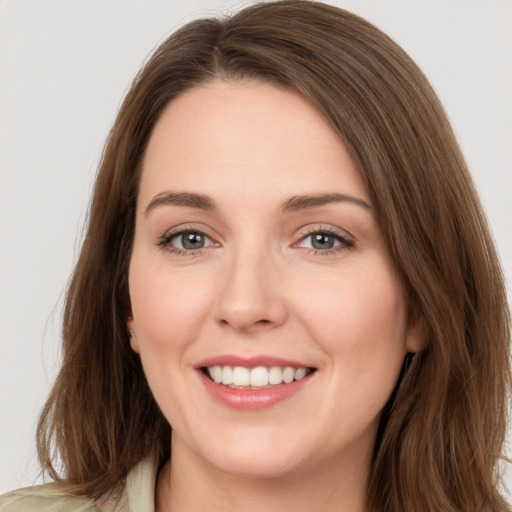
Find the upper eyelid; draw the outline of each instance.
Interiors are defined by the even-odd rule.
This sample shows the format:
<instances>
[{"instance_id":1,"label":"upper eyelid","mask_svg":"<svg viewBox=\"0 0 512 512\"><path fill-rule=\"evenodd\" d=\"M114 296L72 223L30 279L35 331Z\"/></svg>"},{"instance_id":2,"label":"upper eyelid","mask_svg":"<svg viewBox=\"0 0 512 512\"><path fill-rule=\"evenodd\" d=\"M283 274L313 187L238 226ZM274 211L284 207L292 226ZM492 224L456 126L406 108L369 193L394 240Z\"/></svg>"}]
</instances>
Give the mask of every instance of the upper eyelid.
<instances>
[{"instance_id":1,"label":"upper eyelid","mask_svg":"<svg viewBox=\"0 0 512 512\"><path fill-rule=\"evenodd\" d=\"M348 247L349 246L351 247L355 245L354 241L347 237L336 233L330 232L326 232L316 231L318 232L313 232L302 237L293 244L293 246L297 246L302 243L313 235L318 233L322 233L335 239L342 246Z\"/></svg>"},{"instance_id":2,"label":"upper eyelid","mask_svg":"<svg viewBox=\"0 0 512 512\"><path fill-rule=\"evenodd\" d=\"M322 226L306 226L297 230L297 236L304 237L316 233L324 232L343 237L354 238L351 234L345 230L337 228ZM183 227L179 226L179 227L168 229L161 238L170 238L186 232L205 234L204 235L212 239L216 237L208 233L209 230L204 228L199 228L192 226L185 226Z\"/></svg>"},{"instance_id":3,"label":"upper eyelid","mask_svg":"<svg viewBox=\"0 0 512 512\"><path fill-rule=\"evenodd\" d=\"M205 233L201 231L195 230L178 230L178 231L167 234L162 237L158 245L163 246L167 246L171 245L174 240L179 237L187 233L196 233L202 235L209 240L209 244L203 247L195 249L177 249L189 252L206 250L207 249L214 248L219 245L212 237Z\"/></svg>"},{"instance_id":4,"label":"upper eyelid","mask_svg":"<svg viewBox=\"0 0 512 512\"><path fill-rule=\"evenodd\" d=\"M165 231L161 238L171 238L180 234L190 232L203 234L213 240L215 238L212 234L210 229L206 226L201 225L199 226L191 224L180 225L176 226Z\"/></svg>"},{"instance_id":5,"label":"upper eyelid","mask_svg":"<svg viewBox=\"0 0 512 512\"><path fill-rule=\"evenodd\" d=\"M356 239L351 233L344 229L322 223L308 224L295 230L294 240L292 245L315 233L327 233L331 235L350 242L355 243ZM202 234L211 240L215 244L224 243L223 237L212 234L212 230L205 225L192 224L182 224L169 229L165 233L159 237L159 243L169 242L175 237L188 232L198 233Z\"/></svg>"},{"instance_id":6,"label":"upper eyelid","mask_svg":"<svg viewBox=\"0 0 512 512\"><path fill-rule=\"evenodd\" d=\"M319 233L323 232L338 236L345 239L350 239L351 241L355 241L355 237L347 230L332 226L319 223L320 224L309 224L300 228L297 232L301 239L307 236L315 233Z\"/></svg>"},{"instance_id":7,"label":"upper eyelid","mask_svg":"<svg viewBox=\"0 0 512 512\"><path fill-rule=\"evenodd\" d=\"M156 244L159 248L163 249L167 252L177 254L181 256L194 256L199 255L202 251L206 251L216 246L217 242L207 234L202 231L195 229L180 229L182 228L174 230L168 230L164 235L160 237ZM187 233L197 233L203 235L210 240L211 243L207 246L194 249L187 249L174 246L172 243L175 238L182 236Z\"/></svg>"}]
</instances>

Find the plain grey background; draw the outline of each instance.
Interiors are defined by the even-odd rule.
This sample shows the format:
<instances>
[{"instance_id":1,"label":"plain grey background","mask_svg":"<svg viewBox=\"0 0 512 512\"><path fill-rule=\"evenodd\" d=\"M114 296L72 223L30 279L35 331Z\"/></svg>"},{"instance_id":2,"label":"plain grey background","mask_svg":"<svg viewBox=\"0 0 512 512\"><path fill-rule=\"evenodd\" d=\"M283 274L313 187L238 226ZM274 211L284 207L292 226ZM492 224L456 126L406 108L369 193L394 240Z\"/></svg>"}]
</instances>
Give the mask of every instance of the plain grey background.
<instances>
[{"instance_id":1,"label":"plain grey background","mask_svg":"<svg viewBox=\"0 0 512 512\"><path fill-rule=\"evenodd\" d=\"M241 4L226 0L0 0L0 492L40 482L33 443L36 418L58 368L60 316L64 290L79 248L89 195L106 135L132 78L150 51L178 26L196 17L229 12ZM340 0L327 2L360 14L389 34L417 61L436 89L453 124L486 208L509 282L512 277L512 0ZM512 470L509 466L506 481L512 489Z\"/></svg>"}]
</instances>

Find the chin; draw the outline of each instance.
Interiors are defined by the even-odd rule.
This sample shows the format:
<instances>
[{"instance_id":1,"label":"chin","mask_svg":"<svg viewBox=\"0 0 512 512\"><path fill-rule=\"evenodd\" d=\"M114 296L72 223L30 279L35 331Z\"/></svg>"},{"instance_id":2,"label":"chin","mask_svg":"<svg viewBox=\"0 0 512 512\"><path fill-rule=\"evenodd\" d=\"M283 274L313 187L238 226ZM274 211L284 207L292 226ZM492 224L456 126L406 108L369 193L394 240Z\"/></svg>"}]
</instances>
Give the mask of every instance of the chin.
<instances>
[{"instance_id":1,"label":"chin","mask_svg":"<svg viewBox=\"0 0 512 512\"><path fill-rule=\"evenodd\" d=\"M275 436L269 439L258 439L255 435L247 442L232 435L230 439L219 439L202 450L200 446L197 455L221 472L240 477L255 479L278 479L295 472L301 467L301 447L294 443L285 443Z\"/></svg>"},{"instance_id":2,"label":"chin","mask_svg":"<svg viewBox=\"0 0 512 512\"><path fill-rule=\"evenodd\" d=\"M216 468L224 473L248 479L280 479L296 472L299 466L298 462L291 457L283 456L283 453L265 453L263 452L253 453L249 451L245 453L234 453L226 454L222 457L211 461L216 467Z\"/></svg>"}]
</instances>

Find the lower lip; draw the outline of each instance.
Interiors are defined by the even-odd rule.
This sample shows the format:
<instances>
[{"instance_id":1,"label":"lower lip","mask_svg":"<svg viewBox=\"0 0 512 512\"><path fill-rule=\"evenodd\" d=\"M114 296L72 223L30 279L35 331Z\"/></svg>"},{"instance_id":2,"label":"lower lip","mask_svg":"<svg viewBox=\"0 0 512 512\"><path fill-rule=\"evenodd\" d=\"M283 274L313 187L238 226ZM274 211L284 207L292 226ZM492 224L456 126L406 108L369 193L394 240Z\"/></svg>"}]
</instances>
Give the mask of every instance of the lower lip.
<instances>
[{"instance_id":1,"label":"lower lip","mask_svg":"<svg viewBox=\"0 0 512 512\"><path fill-rule=\"evenodd\" d=\"M311 374L303 379L287 384L276 385L271 387L259 389L235 389L216 383L199 371L203 384L214 399L222 404L234 409L253 411L264 409L272 406L297 394L307 383L310 380Z\"/></svg>"}]
</instances>

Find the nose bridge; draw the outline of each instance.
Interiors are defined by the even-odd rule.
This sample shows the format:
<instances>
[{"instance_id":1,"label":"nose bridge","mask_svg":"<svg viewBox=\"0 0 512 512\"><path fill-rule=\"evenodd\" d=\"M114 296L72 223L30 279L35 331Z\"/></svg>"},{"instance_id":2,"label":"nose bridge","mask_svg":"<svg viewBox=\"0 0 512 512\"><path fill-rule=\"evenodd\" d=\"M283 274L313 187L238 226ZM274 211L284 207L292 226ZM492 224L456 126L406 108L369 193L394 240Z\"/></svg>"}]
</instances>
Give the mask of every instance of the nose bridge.
<instances>
[{"instance_id":1,"label":"nose bridge","mask_svg":"<svg viewBox=\"0 0 512 512\"><path fill-rule=\"evenodd\" d=\"M238 330L251 330L280 325L286 317L286 308L279 289L278 268L277 256L273 252L270 244L257 237L246 236L230 248L219 294L216 314L218 321L225 325L229 325Z\"/></svg>"}]
</instances>

